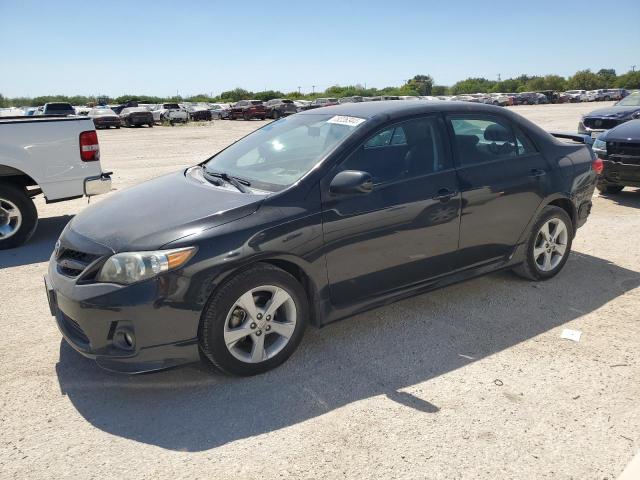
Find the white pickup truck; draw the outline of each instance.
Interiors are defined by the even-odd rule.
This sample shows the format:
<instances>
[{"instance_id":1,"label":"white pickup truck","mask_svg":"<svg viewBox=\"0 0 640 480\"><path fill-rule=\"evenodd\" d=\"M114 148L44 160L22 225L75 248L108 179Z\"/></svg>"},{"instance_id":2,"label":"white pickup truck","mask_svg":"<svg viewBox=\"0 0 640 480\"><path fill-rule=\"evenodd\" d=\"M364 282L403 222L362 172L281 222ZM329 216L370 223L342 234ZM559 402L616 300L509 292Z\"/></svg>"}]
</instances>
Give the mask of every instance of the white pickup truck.
<instances>
[{"instance_id":1,"label":"white pickup truck","mask_svg":"<svg viewBox=\"0 0 640 480\"><path fill-rule=\"evenodd\" d=\"M111 174L102 172L98 139L92 120L86 117L0 117L0 250L15 247L27 241L35 231L38 215L32 198L42 192L47 203L57 202L106 193L111 189Z\"/></svg>"}]
</instances>

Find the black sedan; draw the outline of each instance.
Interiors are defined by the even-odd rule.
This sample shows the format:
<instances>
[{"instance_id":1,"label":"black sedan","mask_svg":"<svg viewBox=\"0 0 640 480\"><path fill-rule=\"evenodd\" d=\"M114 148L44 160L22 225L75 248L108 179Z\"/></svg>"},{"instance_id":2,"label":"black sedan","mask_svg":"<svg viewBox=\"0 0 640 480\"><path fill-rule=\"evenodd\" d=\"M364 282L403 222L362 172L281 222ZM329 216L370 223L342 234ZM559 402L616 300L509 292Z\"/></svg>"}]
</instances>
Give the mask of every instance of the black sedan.
<instances>
[{"instance_id":1,"label":"black sedan","mask_svg":"<svg viewBox=\"0 0 640 480\"><path fill-rule=\"evenodd\" d=\"M265 105L267 115L269 118L276 119L297 113L297 108L293 101L289 99L273 99L266 102Z\"/></svg>"},{"instance_id":2,"label":"black sedan","mask_svg":"<svg viewBox=\"0 0 640 480\"><path fill-rule=\"evenodd\" d=\"M592 152L583 145L562 143L513 112L487 105L451 102L394 102L353 103L300 113L270 123L199 164L116 193L75 216L61 234L51 257L46 282L51 310L65 339L73 348L105 368L125 372L149 371L205 359L229 374L250 375L264 372L284 362L297 349L307 325L320 326L371 308L495 270L510 268L529 280L548 280L559 273L568 259L576 229L587 220L597 176Z\"/></svg>"},{"instance_id":3,"label":"black sedan","mask_svg":"<svg viewBox=\"0 0 640 480\"><path fill-rule=\"evenodd\" d=\"M600 135L593 144L593 150L603 162L603 172L598 182L598 188L601 192L609 194L619 193L625 186L640 187L640 120L631 120Z\"/></svg>"},{"instance_id":4,"label":"black sedan","mask_svg":"<svg viewBox=\"0 0 640 480\"><path fill-rule=\"evenodd\" d=\"M96 129L115 127L115 128L119 129L121 125L121 121L119 116L112 110L108 108L96 107L89 111L88 115L93 121L94 125Z\"/></svg>"},{"instance_id":5,"label":"black sedan","mask_svg":"<svg viewBox=\"0 0 640 480\"><path fill-rule=\"evenodd\" d=\"M152 128L154 124L153 113L143 107L125 107L120 114L121 122L128 127L134 127L147 125L148 127Z\"/></svg>"},{"instance_id":6,"label":"black sedan","mask_svg":"<svg viewBox=\"0 0 640 480\"><path fill-rule=\"evenodd\" d=\"M609 107L598 109L586 115L579 121L578 128L579 133L584 134L591 135L595 137L604 131L615 127L630 120L640 118L640 92L636 92L626 97Z\"/></svg>"}]
</instances>

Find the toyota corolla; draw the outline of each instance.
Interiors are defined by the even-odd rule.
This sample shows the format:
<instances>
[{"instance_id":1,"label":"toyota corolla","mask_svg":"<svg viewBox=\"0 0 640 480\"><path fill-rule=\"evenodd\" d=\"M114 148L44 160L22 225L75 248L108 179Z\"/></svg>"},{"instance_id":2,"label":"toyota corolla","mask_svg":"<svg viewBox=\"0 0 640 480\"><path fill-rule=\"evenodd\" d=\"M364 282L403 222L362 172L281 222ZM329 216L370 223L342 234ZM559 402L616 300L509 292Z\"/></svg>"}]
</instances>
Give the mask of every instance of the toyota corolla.
<instances>
[{"instance_id":1,"label":"toyota corolla","mask_svg":"<svg viewBox=\"0 0 640 480\"><path fill-rule=\"evenodd\" d=\"M116 193L78 214L64 229L52 255L45 283L51 310L67 343L106 369L130 373L155 370L203 360L230 374L253 375L276 367L293 354L309 324L318 327L359 312L495 270L510 269L532 281L547 280L559 273L567 260L576 230L588 219L597 173L603 166L584 145L563 143L515 113L481 103L425 102L356 102L311 110L275 121L248 135L202 163Z\"/></svg>"}]
</instances>

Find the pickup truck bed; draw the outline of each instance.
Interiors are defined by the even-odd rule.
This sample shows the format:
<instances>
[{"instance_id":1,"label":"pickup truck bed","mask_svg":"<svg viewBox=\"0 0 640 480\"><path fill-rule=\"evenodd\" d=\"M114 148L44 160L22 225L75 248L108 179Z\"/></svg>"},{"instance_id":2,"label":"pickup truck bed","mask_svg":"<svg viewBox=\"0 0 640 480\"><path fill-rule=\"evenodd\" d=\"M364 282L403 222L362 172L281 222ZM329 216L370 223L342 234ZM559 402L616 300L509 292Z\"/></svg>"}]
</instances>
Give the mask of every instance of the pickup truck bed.
<instances>
[{"instance_id":1,"label":"pickup truck bed","mask_svg":"<svg viewBox=\"0 0 640 480\"><path fill-rule=\"evenodd\" d=\"M34 231L37 223L37 212L31 198L42 193L47 203L56 202L105 193L111 189L110 174L102 172L98 140L92 120L87 117L44 116L40 117L0 117L0 249L10 248L25 242Z\"/></svg>"}]
</instances>

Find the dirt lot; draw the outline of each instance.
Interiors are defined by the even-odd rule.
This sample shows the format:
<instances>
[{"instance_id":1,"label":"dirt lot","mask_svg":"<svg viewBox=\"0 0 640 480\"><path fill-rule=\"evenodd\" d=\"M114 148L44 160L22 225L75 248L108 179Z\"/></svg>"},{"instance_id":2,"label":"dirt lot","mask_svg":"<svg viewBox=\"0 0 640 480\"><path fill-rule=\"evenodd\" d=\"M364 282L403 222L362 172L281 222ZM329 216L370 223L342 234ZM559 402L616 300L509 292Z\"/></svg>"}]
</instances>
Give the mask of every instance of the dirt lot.
<instances>
[{"instance_id":1,"label":"dirt lot","mask_svg":"<svg viewBox=\"0 0 640 480\"><path fill-rule=\"evenodd\" d=\"M394 304L318 330L309 330L298 352L281 368L261 376L242 380L209 373L197 366L132 377L106 373L65 345L48 311L42 280L50 252L63 225L86 205L86 200L49 205L38 199L41 223L29 246L0 253L0 363L0 478L267 478L370 478L615 479L640 446L640 260L640 191L625 191L618 196L594 198L593 214L574 240L574 252L561 275L546 283L528 283L508 273L498 273ZM220 121L204 126L100 131L103 167L114 172L114 186L119 189L197 162L264 122ZM579 115L594 108L593 104L518 107L514 109L547 129L575 130ZM563 327L583 331L579 344L559 338Z\"/></svg>"}]
</instances>

